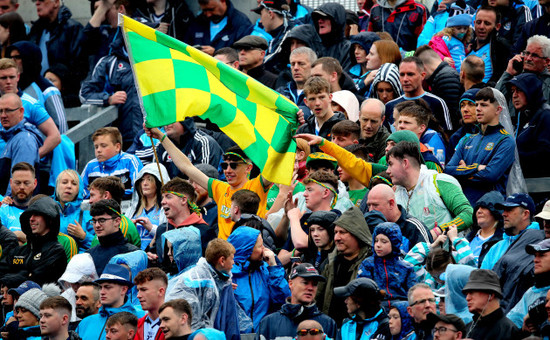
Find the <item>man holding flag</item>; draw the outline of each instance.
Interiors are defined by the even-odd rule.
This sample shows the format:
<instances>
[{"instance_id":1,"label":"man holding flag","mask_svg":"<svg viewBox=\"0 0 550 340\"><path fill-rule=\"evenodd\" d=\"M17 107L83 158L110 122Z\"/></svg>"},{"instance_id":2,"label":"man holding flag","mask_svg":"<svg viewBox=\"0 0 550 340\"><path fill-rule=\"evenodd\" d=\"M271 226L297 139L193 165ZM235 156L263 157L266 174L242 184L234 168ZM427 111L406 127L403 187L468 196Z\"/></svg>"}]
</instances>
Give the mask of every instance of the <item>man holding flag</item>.
<instances>
[{"instance_id":1,"label":"man holding flag","mask_svg":"<svg viewBox=\"0 0 550 340\"><path fill-rule=\"evenodd\" d=\"M159 139L177 167L194 182L206 189L218 205L219 227L218 238L227 239L233 226L230 216L230 199L234 192L241 189L248 189L257 193L262 199L259 215L264 216L267 191L273 182L290 185L295 157L296 143L292 138L300 119L303 123L303 116L296 105L283 96L237 70L182 42L124 16L120 16L119 21L122 28L145 119L146 133L150 136ZM192 116L199 116L215 124L241 148L230 149L224 154L222 166L228 183L208 177L192 165L189 159L161 132L156 127L164 126ZM263 174L252 180L247 179L252 166L252 161Z\"/></svg>"}]
</instances>

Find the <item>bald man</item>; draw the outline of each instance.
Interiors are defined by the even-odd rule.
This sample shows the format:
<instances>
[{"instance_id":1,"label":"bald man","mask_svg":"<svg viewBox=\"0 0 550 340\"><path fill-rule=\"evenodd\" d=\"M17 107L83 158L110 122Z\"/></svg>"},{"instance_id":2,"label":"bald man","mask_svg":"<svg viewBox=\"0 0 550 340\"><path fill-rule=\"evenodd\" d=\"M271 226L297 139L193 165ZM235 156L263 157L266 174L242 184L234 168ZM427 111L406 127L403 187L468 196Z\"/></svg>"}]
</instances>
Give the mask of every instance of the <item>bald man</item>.
<instances>
[{"instance_id":1,"label":"bald man","mask_svg":"<svg viewBox=\"0 0 550 340\"><path fill-rule=\"evenodd\" d=\"M323 329L320 323L314 320L304 320L298 324L297 329L297 333L296 340L325 340L326 336L323 331Z\"/></svg>"},{"instance_id":2,"label":"bald man","mask_svg":"<svg viewBox=\"0 0 550 340\"><path fill-rule=\"evenodd\" d=\"M16 164L22 162L28 163L36 168L40 159L39 154L39 149L43 144L44 139L37 128L31 124L26 124L21 98L16 93L5 93L0 99L0 122L3 128L2 137L6 143L0 157L0 194L5 196L12 168Z\"/></svg>"},{"instance_id":3,"label":"bald man","mask_svg":"<svg viewBox=\"0 0 550 340\"><path fill-rule=\"evenodd\" d=\"M371 189L368 194L367 201L368 211L376 210L383 214L388 222L393 222L399 225L403 236L402 249L406 251L410 250L413 246L419 242L425 242L429 244L433 241L430 233L426 226L418 219L408 214L404 207L396 203L394 192L391 187L385 184L378 184Z\"/></svg>"},{"instance_id":4,"label":"bald man","mask_svg":"<svg viewBox=\"0 0 550 340\"><path fill-rule=\"evenodd\" d=\"M368 153L373 155L374 162L376 162L385 155L386 139L389 137L390 133L387 128L383 125L385 117L385 106L383 102L378 99L370 98L362 102L360 109L360 115L359 119L361 130L361 138L360 143L366 146Z\"/></svg>"}]
</instances>

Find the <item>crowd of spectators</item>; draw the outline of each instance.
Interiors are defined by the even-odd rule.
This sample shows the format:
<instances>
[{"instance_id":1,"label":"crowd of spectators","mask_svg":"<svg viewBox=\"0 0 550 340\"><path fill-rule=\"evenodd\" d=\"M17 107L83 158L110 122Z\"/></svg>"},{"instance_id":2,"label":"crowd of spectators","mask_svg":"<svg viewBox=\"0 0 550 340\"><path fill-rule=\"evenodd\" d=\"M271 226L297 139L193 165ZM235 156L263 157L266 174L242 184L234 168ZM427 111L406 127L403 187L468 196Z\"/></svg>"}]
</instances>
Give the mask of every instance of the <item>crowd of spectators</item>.
<instances>
[{"instance_id":1,"label":"crowd of spectators","mask_svg":"<svg viewBox=\"0 0 550 340\"><path fill-rule=\"evenodd\" d=\"M260 16L255 24L229 0L196 0L201 11L194 14L183 0L90 0L91 17L84 27L73 19L61 0L35 0L38 19L27 26L18 13L18 0L0 0L0 286L1 290L0 335L2 339L286 339L475 339L550 339L550 191L544 188L550 154L550 3L546 0L358 0L359 12L348 11L338 2L326 2L312 9L296 0L263 0L250 10ZM160 128L144 128L140 101L123 36L116 22L122 13L204 52L289 98L299 109L292 185L275 184L264 178L249 156L210 121L191 117ZM83 104L117 107L117 121L92 133L95 158L76 171L74 144L68 139L65 109ZM525 179L542 185L529 195Z\"/></svg>"}]
</instances>

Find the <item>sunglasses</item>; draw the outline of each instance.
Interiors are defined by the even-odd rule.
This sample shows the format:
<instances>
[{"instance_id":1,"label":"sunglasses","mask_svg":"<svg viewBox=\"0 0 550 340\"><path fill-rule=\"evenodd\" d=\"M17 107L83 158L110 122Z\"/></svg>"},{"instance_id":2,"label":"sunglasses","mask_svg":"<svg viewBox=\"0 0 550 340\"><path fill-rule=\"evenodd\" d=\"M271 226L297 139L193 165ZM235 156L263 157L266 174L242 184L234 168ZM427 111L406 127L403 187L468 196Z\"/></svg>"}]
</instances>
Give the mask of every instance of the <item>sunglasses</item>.
<instances>
[{"instance_id":1,"label":"sunglasses","mask_svg":"<svg viewBox=\"0 0 550 340\"><path fill-rule=\"evenodd\" d=\"M222 169L223 170L227 170L229 166L232 170L236 170L238 166L238 165L243 164L247 164L243 162L229 162L231 163L226 162L222 162L220 165Z\"/></svg>"},{"instance_id":2,"label":"sunglasses","mask_svg":"<svg viewBox=\"0 0 550 340\"><path fill-rule=\"evenodd\" d=\"M306 336L309 334L313 336L315 335L322 334L323 334L323 332L322 330L313 328L314 329L304 329L298 330L296 334L299 336Z\"/></svg>"}]
</instances>

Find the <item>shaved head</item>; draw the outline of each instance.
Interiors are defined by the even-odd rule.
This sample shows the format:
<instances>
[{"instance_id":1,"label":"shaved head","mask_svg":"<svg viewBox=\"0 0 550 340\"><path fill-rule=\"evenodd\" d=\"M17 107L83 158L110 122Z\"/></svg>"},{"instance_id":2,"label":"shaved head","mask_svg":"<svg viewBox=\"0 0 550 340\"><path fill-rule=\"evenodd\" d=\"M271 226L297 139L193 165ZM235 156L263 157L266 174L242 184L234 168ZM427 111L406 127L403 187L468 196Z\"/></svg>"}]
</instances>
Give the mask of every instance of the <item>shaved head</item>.
<instances>
[{"instance_id":1,"label":"shaved head","mask_svg":"<svg viewBox=\"0 0 550 340\"><path fill-rule=\"evenodd\" d=\"M378 184L371 189L368 194L367 200L367 204L369 211L376 210L383 214L387 221L394 222L398 220L401 214L395 200L395 195L393 189L389 186L385 184Z\"/></svg>"}]
</instances>

